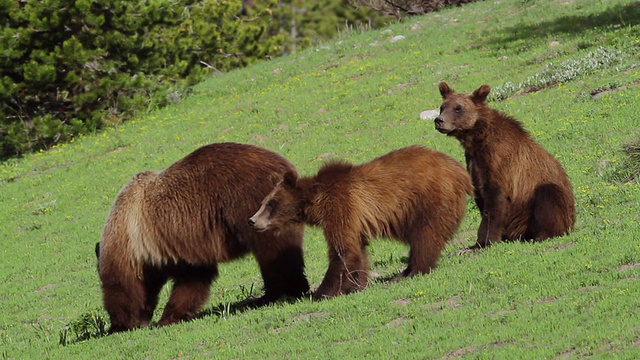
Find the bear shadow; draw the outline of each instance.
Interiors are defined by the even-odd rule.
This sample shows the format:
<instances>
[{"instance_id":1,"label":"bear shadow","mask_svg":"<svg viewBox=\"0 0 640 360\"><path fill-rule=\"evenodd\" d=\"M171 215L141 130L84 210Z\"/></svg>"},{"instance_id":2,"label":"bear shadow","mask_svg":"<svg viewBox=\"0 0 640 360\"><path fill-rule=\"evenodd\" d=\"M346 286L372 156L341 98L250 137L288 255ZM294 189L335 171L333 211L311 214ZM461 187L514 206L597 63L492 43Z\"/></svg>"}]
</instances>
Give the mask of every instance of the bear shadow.
<instances>
[{"instance_id":1,"label":"bear shadow","mask_svg":"<svg viewBox=\"0 0 640 360\"><path fill-rule=\"evenodd\" d=\"M544 38L552 36L555 34L579 34L590 29L597 28L605 28L609 31L614 31L617 25L623 24L626 27L631 27L640 24L640 4L634 2L627 4L620 4L609 8L597 14L564 16L553 20L544 21L529 25L524 25L520 24L506 29L499 34L495 34L489 38L488 44L496 46L506 46L510 43L518 43L523 40L527 40L531 38Z\"/></svg>"},{"instance_id":2,"label":"bear shadow","mask_svg":"<svg viewBox=\"0 0 640 360\"><path fill-rule=\"evenodd\" d=\"M409 263L409 256L404 255L399 258L399 263L403 267L397 272L393 272L389 274L372 277L368 280L372 283L381 283L381 284L398 282L399 278L398 275L401 274L404 269ZM388 258L390 259L375 261L373 264L372 268L377 267L385 267L396 266L391 263L395 263L396 260L393 258Z\"/></svg>"},{"instance_id":3,"label":"bear shadow","mask_svg":"<svg viewBox=\"0 0 640 360\"><path fill-rule=\"evenodd\" d=\"M242 313L249 310L255 310L260 308L274 305L291 304L295 303L303 299L312 299L312 292L308 292L300 297L294 297L284 296L275 301L266 301L261 297L250 296L243 300L232 302L224 302L202 310L196 314L192 320L201 319L214 316L216 317L223 318Z\"/></svg>"}]
</instances>

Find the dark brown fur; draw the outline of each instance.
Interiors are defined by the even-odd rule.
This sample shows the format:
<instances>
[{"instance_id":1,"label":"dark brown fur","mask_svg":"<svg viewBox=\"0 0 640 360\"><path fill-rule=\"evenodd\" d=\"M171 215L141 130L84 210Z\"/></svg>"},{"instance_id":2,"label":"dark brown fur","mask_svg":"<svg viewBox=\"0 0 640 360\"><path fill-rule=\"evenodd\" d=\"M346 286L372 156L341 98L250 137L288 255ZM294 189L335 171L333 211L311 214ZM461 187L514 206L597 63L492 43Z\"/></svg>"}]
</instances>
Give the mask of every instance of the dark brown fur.
<instances>
[{"instance_id":1,"label":"dark brown fur","mask_svg":"<svg viewBox=\"0 0 640 360\"><path fill-rule=\"evenodd\" d=\"M466 194L471 195L473 190L469 176L460 164L445 154L419 146L413 146L393 151L362 165L354 165L344 162L331 162L324 165L315 176L298 178L295 173L286 174L284 182L278 185L263 201L259 210L249 221L259 231L274 229L285 230L303 223L322 227L328 244L330 264L323 281L315 293L316 298L329 297L365 288L368 282L368 263L366 249L370 237L388 237L397 239L410 245L409 265L397 278L405 277L420 273L428 273L435 267L441 251L454 234L466 212Z\"/></svg>"},{"instance_id":2,"label":"dark brown fur","mask_svg":"<svg viewBox=\"0 0 640 360\"><path fill-rule=\"evenodd\" d=\"M567 233L575 224L575 202L569 178L558 161L542 147L533 140L518 121L487 106L485 101L490 91L489 85L483 85L470 94L456 93L444 81L438 86L443 100L439 115L435 120L436 130L458 139L464 148L467 167L474 185L476 202L483 218L478 231L476 244L468 249L481 248L504 239L518 239L539 241Z\"/></svg>"},{"instance_id":3,"label":"dark brown fur","mask_svg":"<svg viewBox=\"0 0 640 360\"><path fill-rule=\"evenodd\" d=\"M295 226L277 234L272 231L257 233L247 223L247 219L286 172L295 174L295 168L280 155L254 146L231 143L219 143L202 147L162 171L145 171L134 176L119 193L108 217L99 246L96 251L105 307L111 318L110 332L123 331L149 324L157 304L159 291L169 279L173 279L173 290L158 325L165 325L191 319L207 300L211 283L218 275L217 264L239 258L251 251L259 263L264 282L265 294L255 302L259 304L272 302L283 295L299 296L308 291L309 286L305 276L302 249L303 225Z\"/></svg>"}]
</instances>

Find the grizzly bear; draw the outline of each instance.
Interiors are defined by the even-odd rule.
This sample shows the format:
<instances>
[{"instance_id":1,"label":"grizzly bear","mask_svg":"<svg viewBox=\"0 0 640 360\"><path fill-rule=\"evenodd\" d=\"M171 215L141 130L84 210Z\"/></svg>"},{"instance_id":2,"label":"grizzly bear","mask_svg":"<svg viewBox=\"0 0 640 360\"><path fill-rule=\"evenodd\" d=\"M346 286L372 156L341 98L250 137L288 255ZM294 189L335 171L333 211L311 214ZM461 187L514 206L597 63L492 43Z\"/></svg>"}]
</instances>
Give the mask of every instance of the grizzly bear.
<instances>
[{"instance_id":1,"label":"grizzly bear","mask_svg":"<svg viewBox=\"0 0 640 360\"><path fill-rule=\"evenodd\" d=\"M284 178L264 200L256 213L248 221L258 231L285 231L303 224L322 227L328 245L329 267L321 284L313 296L317 299L364 289L368 283L368 261L366 251L369 238L376 237L394 238L408 244L410 248L408 266L395 279L429 272L434 268L444 246L457 230L466 212L466 194L472 195L473 190L470 178L461 164L445 154L419 146L411 146L390 152L367 163L356 165L341 161L328 162L319 169L317 175L298 178L295 172L288 172Z\"/></svg>"},{"instance_id":2,"label":"grizzly bear","mask_svg":"<svg viewBox=\"0 0 640 360\"><path fill-rule=\"evenodd\" d=\"M528 240L539 241L567 233L575 223L575 203L571 184L567 175L558 161L541 146L535 142L517 120L487 106L486 100L491 88L487 85L482 85L471 94L454 92L444 81L438 86L443 100L439 116L435 118L435 128L440 132L458 139L464 149L467 167L474 185L475 200L481 214L481 223L477 233L477 243L463 251L482 248L503 240Z\"/></svg>"},{"instance_id":3,"label":"grizzly bear","mask_svg":"<svg viewBox=\"0 0 640 360\"><path fill-rule=\"evenodd\" d=\"M304 271L302 244L304 225L292 226L281 232L268 231L257 233L247 224L247 220L260 205L262 200L282 178L284 173L295 174L296 170L290 162L278 154L255 146L233 143L215 143L200 148L161 171L145 171L136 175L121 189L108 216L99 245L96 251L105 307L111 319L110 333L132 329L149 324L157 304L159 291L170 278L174 281L169 300L158 323L161 326L192 319L208 298L211 284L218 274L218 263L233 260L251 252L258 262L264 283L265 294L251 305L267 304L284 295L298 297L309 291L309 286Z\"/></svg>"}]
</instances>

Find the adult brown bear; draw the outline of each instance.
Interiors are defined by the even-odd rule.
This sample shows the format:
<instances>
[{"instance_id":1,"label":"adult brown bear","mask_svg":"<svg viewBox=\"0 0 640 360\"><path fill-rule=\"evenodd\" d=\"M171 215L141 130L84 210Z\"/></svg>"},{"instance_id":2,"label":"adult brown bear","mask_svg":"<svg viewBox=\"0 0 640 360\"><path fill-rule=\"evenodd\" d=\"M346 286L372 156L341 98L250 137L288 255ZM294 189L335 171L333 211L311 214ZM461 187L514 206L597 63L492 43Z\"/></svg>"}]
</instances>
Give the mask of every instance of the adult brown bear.
<instances>
[{"instance_id":1,"label":"adult brown bear","mask_svg":"<svg viewBox=\"0 0 640 360\"><path fill-rule=\"evenodd\" d=\"M483 85L471 93L456 93L444 81L438 86L443 100L439 115L435 120L435 126L438 131L458 139L464 148L467 167L475 188L475 199L482 217L475 244L466 250L481 248L504 239L518 239L539 241L567 233L575 223L575 202L569 178L558 161L542 147L533 140L518 121L487 106L485 102L490 90L489 85Z\"/></svg>"},{"instance_id":2,"label":"adult brown bear","mask_svg":"<svg viewBox=\"0 0 640 360\"><path fill-rule=\"evenodd\" d=\"M380 236L395 238L410 245L409 263L406 269L395 277L400 278L428 272L435 267L441 251L456 231L466 212L466 194L471 195L473 190L470 178L460 163L442 153L419 146L412 146L393 151L364 164L358 165L335 161L324 164L315 176L299 178L294 172L287 173L283 181L265 198L256 214L248 220L259 231L287 231L304 223L322 227L329 247L329 267L321 284L314 294L315 298L329 297L365 288L368 282L368 263L366 249L369 238Z\"/></svg>"},{"instance_id":3,"label":"adult brown bear","mask_svg":"<svg viewBox=\"0 0 640 360\"><path fill-rule=\"evenodd\" d=\"M159 292L168 279L173 279L173 287L170 297L158 324L165 325L193 318L209 296L209 286L218 275L217 264L235 259L252 252L259 264L264 283L265 294L255 301L258 305L271 302L283 295L299 296L308 291L309 287L304 271L302 243L304 226L293 226L277 234L272 231L257 233L247 224L247 219L260 206L260 202L282 178L284 173L296 173L294 166L279 154L255 146L232 143L216 143L199 148L162 171L145 171L134 176L119 193L108 217L99 246L96 251L105 307L111 319L110 333L127 330L148 324L157 305Z\"/></svg>"}]
</instances>

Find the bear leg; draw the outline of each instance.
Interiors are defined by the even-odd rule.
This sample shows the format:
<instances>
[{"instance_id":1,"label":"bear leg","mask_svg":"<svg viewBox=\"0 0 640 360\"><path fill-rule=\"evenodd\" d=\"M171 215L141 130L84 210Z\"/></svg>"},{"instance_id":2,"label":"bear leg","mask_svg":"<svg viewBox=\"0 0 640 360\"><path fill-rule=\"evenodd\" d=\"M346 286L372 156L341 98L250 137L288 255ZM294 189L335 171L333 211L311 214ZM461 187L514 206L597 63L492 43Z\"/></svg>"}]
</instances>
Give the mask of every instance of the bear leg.
<instances>
[{"instance_id":1,"label":"bear leg","mask_svg":"<svg viewBox=\"0 0 640 360\"><path fill-rule=\"evenodd\" d=\"M477 240L476 244L461 251L463 253L487 247L494 243L500 242L503 237L507 203L507 196L497 187L485 189L487 192L486 197L479 202L477 201L478 207L482 202L481 222L477 232Z\"/></svg>"},{"instance_id":2,"label":"bear leg","mask_svg":"<svg viewBox=\"0 0 640 360\"><path fill-rule=\"evenodd\" d=\"M127 281L122 281L122 279L117 279L120 281L103 281L103 290L104 306L110 317L111 326L108 332L110 334L124 331L140 327L148 324L147 315L145 308L145 292L143 282L134 278Z\"/></svg>"},{"instance_id":3,"label":"bear leg","mask_svg":"<svg viewBox=\"0 0 640 360\"><path fill-rule=\"evenodd\" d=\"M149 323L157 306L159 293L168 280L168 276L160 270L152 268L148 268L144 270L144 279L143 283L145 292L145 301L143 310L141 316L141 320L145 325Z\"/></svg>"},{"instance_id":4,"label":"bear leg","mask_svg":"<svg viewBox=\"0 0 640 360\"><path fill-rule=\"evenodd\" d=\"M340 250L331 247L329 251L329 267L321 284L313 295L316 300L337 296L341 293L348 293L364 289L368 283L368 261L364 247L359 246L350 248L344 247Z\"/></svg>"},{"instance_id":5,"label":"bear leg","mask_svg":"<svg viewBox=\"0 0 640 360\"><path fill-rule=\"evenodd\" d=\"M445 247L447 239L443 236L444 231L448 233L444 228L439 231L430 227L426 226L418 229L413 229L409 234L408 243L410 244L409 261L407 268L403 271L394 277L394 281L406 277L410 277L419 274L427 274L436 267L439 258L442 250Z\"/></svg>"},{"instance_id":6,"label":"bear leg","mask_svg":"<svg viewBox=\"0 0 640 360\"><path fill-rule=\"evenodd\" d=\"M172 273L174 283L170 297L158 324L160 326L172 324L192 319L208 299L210 292L210 285L218 274L217 265L205 266L196 266L181 264L176 266Z\"/></svg>"},{"instance_id":7,"label":"bear leg","mask_svg":"<svg viewBox=\"0 0 640 360\"><path fill-rule=\"evenodd\" d=\"M96 245L96 254L98 258L98 267L103 295L103 300L105 309L109 315L111 324L108 333L110 334L125 331L147 325L150 318L148 314L146 303L146 292L145 285L140 276L133 263L124 261L114 253L106 251L101 251L100 247Z\"/></svg>"},{"instance_id":8,"label":"bear leg","mask_svg":"<svg viewBox=\"0 0 640 360\"><path fill-rule=\"evenodd\" d=\"M533 211L524 238L536 241L541 241L553 237L560 236L568 232L572 224L569 205L565 203L567 198L562 188L555 184L545 184L536 188L533 200Z\"/></svg>"},{"instance_id":9,"label":"bear leg","mask_svg":"<svg viewBox=\"0 0 640 360\"><path fill-rule=\"evenodd\" d=\"M348 273L347 276L352 281L342 282L341 293L347 293L362 290L366 288L368 284L369 280L369 264L368 255L366 249L368 243L365 238L361 243L361 247L360 252L357 257L358 263L355 267L355 270Z\"/></svg>"},{"instance_id":10,"label":"bear leg","mask_svg":"<svg viewBox=\"0 0 640 360\"><path fill-rule=\"evenodd\" d=\"M304 272L304 263L302 246L304 229L302 225L293 229L276 233L272 231L257 234L257 239L251 248L259 265L263 279L265 292L263 296L251 301L251 306L261 306L271 303L283 296L299 298L309 291L310 287Z\"/></svg>"}]
</instances>

